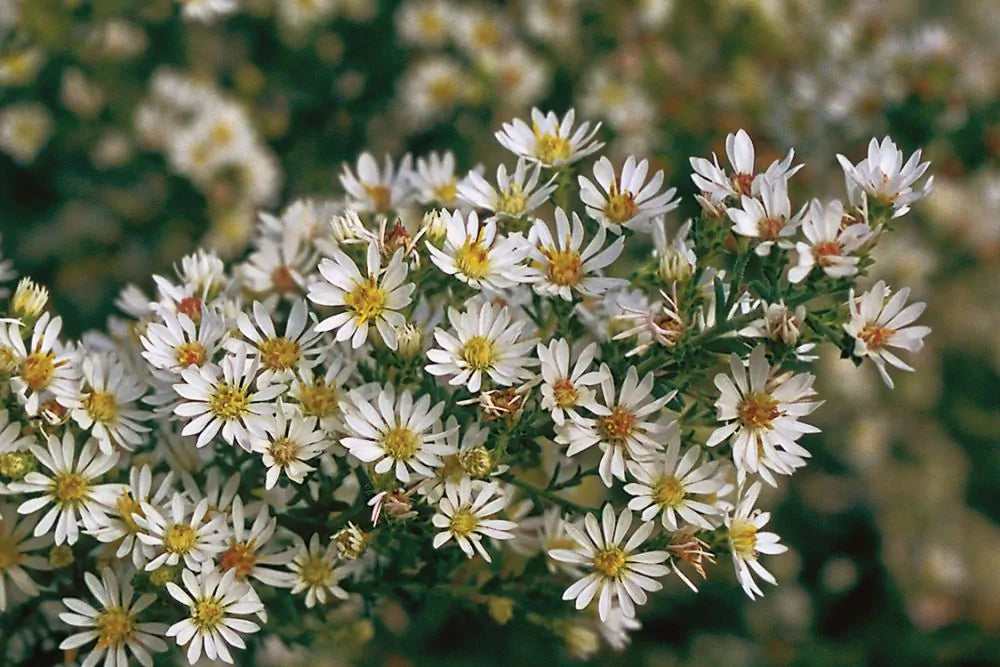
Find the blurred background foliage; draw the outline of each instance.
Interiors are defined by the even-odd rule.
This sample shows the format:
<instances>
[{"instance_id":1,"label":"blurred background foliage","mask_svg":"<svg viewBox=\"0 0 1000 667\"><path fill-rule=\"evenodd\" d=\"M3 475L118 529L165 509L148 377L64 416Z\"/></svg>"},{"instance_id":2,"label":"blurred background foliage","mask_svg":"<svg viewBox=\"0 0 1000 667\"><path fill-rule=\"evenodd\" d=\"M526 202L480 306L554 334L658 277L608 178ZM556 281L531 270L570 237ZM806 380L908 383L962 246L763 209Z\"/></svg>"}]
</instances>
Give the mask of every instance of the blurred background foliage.
<instances>
[{"instance_id":1,"label":"blurred background foliage","mask_svg":"<svg viewBox=\"0 0 1000 667\"><path fill-rule=\"evenodd\" d=\"M806 439L815 459L777 499L774 525L793 552L772 560L781 585L755 604L744 599L727 568L715 567L699 596L671 581L672 594L655 597L625 654L600 652L586 631L557 646L514 608L509 620L501 607L454 608L446 598L385 604L374 626L339 625L332 609L318 656L291 655L269 646L260 664L561 664L583 654L608 664L685 665L995 664L1000 652L1000 381L1000 160L1000 5L991 1L655 0L527 0L499 3L440 0L242 0L236 12L208 23L183 19L184 0L0 0L0 227L4 252L22 273L48 283L72 334L103 325L119 289L130 281L146 287L186 252L204 243L233 258L245 249L256 214L303 196L336 197L340 167L364 149L397 155L451 149L465 169L474 155L491 169L505 157L491 135L499 124L538 105L603 121L612 156L648 155L686 197L677 220L696 212L687 157L722 151L724 136L742 126L754 137L760 164L794 149L807 167L795 180L797 201L843 190L835 152L859 159L869 138L889 133L906 154L922 146L936 176L936 191L880 251L877 277L914 290L934 331L911 374L890 394L871 370L832 357L818 360L826 403L818 415L824 434ZM234 170L193 177L178 165L170 127L149 111L163 67L243 110L260 150Z\"/></svg>"}]
</instances>

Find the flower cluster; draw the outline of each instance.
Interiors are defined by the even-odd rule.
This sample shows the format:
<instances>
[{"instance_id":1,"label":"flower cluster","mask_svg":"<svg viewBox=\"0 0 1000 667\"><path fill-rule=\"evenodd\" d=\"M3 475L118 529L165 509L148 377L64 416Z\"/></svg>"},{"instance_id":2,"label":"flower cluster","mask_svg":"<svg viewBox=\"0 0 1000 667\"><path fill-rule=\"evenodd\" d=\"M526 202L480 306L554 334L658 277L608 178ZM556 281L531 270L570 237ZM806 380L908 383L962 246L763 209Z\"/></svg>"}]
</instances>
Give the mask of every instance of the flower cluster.
<instances>
[{"instance_id":1,"label":"flower cluster","mask_svg":"<svg viewBox=\"0 0 1000 667\"><path fill-rule=\"evenodd\" d=\"M679 226L667 218L679 200L648 160L629 157L619 165L601 154L600 125L534 109L529 123L516 118L496 134L514 164L498 168L496 188L476 170L458 174L451 153L379 163L367 153L342 171L343 198L321 203L297 200L279 215L261 214L250 253L232 265L203 250L182 259L172 276L154 276L155 294L126 287L107 330L65 341L61 319L47 311L47 293L26 278L14 290L0 333L0 494L0 612L10 614L44 599L61 599L62 612L37 607L63 649L88 651L85 664L151 663L151 653L181 649L192 665L203 655L229 663L260 632L292 644L304 638L290 618L320 606L391 597L408 581L481 603L484 596L459 584L459 568L472 568L530 619L558 635L572 632L575 610L595 614L619 647L642 607L672 573L692 588L716 559L730 559L740 585L751 598L776 581L761 560L785 550L757 502L763 484L775 486L808 462L809 415L819 408L808 352L825 342L859 362L869 359L891 387L887 366L909 370L898 351L916 352L930 330L913 324L924 308L882 283L860 292L875 247L928 188L913 188L927 165L903 157L887 137L858 166L844 161L849 200L792 206L787 182L799 171L792 155L760 168L748 133L739 131L726 142L728 161L691 159L703 213ZM66 598L73 560L84 563L86 588ZM3 644L20 652L35 650L36 632ZM579 492L594 477L601 501ZM538 596L516 598L521 586L537 586ZM537 559L539 568L509 566Z\"/></svg>"}]
</instances>

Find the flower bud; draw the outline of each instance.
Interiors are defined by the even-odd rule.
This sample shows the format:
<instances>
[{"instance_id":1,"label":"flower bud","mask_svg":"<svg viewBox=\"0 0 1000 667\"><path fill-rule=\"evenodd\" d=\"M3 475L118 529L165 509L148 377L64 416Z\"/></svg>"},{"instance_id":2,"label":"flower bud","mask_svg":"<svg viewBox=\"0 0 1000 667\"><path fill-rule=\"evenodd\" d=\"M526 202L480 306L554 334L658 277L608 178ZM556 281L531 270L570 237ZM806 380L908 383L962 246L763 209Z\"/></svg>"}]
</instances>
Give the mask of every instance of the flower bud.
<instances>
[{"instance_id":1,"label":"flower bud","mask_svg":"<svg viewBox=\"0 0 1000 667\"><path fill-rule=\"evenodd\" d=\"M446 214L439 210L432 210L424 214L422 225L426 230L426 236L431 242L436 244L445 239L447 228Z\"/></svg>"},{"instance_id":2,"label":"flower bud","mask_svg":"<svg viewBox=\"0 0 1000 667\"><path fill-rule=\"evenodd\" d=\"M49 296L47 289L37 284L26 276L19 282L12 298L10 306L13 315L20 318L33 319L40 316L48 302Z\"/></svg>"},{"instance_id":3,"label":"flower bud","mask_svg":"<svg viewBox=\"0 0 1000 667\"><path fill-rule=\"evenodd\" d=\"M422 334L421 329L412 323L408 322L396 330L398 347L397 349L398 353L403 359L412 360L422 353Z\"/></svg>"},{"instance_id":4,"label":"flower bud","mask_svg":"<svg viewBox=\"0 0 1000 667\"><path fill-rule=\"evenodd\" d=\"M366 534L362 531L354 523L347 523L349 524L333 535L333 539L337 544L338 553L340 558L344 560L356 560L363 554L366 548Z\"/></svg>"},{"instance_id":5,"label":"flower bud","mask_svg":"<svg viewBox=\"0 0 1000 667\"><path fill-rule=\"evenodd\" d=\"M37 466L35 457L29 452L20 451L0 453L0 476L10 481L18 481L22 479L30 472L35 470Z\"/></svg>"},{"instance_id":6,"label":"flower bud","mask_svg":"<svg viewBox=\"0 0 1000 667\"><path fill-rule=\"evenodd\" d=\"M152 584L157 587L164 587L169 582L175 581L176 578L174 570L170 567L166 566L161 566L149 574L149 579Z\"/></svg>"},{"instance_id":7,"label":"flower bud","mask_svg":"<svg viewBox=\"0 0 1000 667\"><path fill-rule=\"evenodd\" d=\"M55 568L62 568L71 565L74 561L74 556L70 545L63 544L52 548L49 554L49 563Z\"/></svg>"},{"instance_id":8,"label":"flower bud","mask_svg":"<svg viewBox=\"0 0 1000 667\"><path fill-rule=\"evenodd\" d=\"M505 625L510 621L513 615L514 602L509 598L503 597L491 596L488 601L488 612L492 620L500 625Z\"/></svg>"},{"instance_id":9,"label":"flower bud","mask_svg":"<svg viewBox=\"0 0 1000 667\"><path fill-rule=\"evenodd\" d=\"M467 451L461 452L458 455L459 462L464 472L473 478L483 478L489 475L493 468L492 458L489 451L485 447L479 446Z\"/></svg>"},{"instance_id":10,"label":"flower bud","mask_svg":"<svg viewBox=\"0 0 1000 667\"><path fill-rule=\"evenodd\" d=\"M574 656L582 660L590 659L599 650L599 637L594 631L579 625L571 625L561 631L562 636L567 650Z\"/></svg>"}]
</instances>

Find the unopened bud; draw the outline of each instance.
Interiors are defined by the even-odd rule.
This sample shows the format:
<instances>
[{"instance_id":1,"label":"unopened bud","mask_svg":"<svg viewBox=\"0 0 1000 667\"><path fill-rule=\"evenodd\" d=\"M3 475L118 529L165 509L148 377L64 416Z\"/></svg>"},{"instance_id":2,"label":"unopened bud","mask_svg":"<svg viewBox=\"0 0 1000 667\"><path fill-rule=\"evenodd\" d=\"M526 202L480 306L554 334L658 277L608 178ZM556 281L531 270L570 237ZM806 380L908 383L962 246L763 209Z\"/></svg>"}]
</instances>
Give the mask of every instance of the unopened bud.
<instances>
[{"instance_id":1,"label":"unopened bud","mask_svg":"<svg viewBox=\"0 0 1000 667\"><path fill-rule=\"evenodd\" d=\"M567 650L574 656L582 660L586 660L592 657L598 650L600 645L598 634L589 629L579 625L570 625L561 632Z\"/></svg>"},{"instance_id":2,"label":"unopened bud","mask_svg":"<svg viewBox=\"0 0 1000 667\"><path fill-rule=\"evenodd\" d=\"M157 587L164 587L169 582L176 580L175 572L172 568L165 566L161 566L149 574L149 579L152 584Z\"/></svg>"},{"instance_id":3,"label":"unopened bud","mask_svg":"<svg viewBox=\"0 0 1000 667\"><path fill-rule=\"evenodd\" d=\"M445 238L447 231L447 214L439 210L433 210L428 212L424 215L422 225L426 230L426 236L431 242L436 244Z\"/></svg>"},{"instance_id":4,"label":"unopened bud","mask_svg":"<svg viewBox=\"0 0 1000 667\"><path fill-rule=\"evenodd\" d=\"M342 560L355 560L363 554L366 548L366 534L362 531L354 523L347 523L349 524L333 535L332 539L336 542L339 556Z\"/></svg>"},{"instance_id":5,"label":"unopened bud","mask_svg":"<svg viewBox=\"0 0 1000 667\"><path fill-rule=\"evenodd\" d=\"M26 276L19 282L12 298L10 306L13 314L18 317L34 319L40 316L48 302L49 296L47 289L39 285Z\"/></svg>"},{"instance_id":6,"label":"unopened bud","mask_svg":"<svg viewBox=\"0 0 1000 667\"><path fill-rule=\"evenodd\" d=\"M15 452L0 453L0 475L10 481L18 481L22 479L30 472L35 471L37 464L35 457L29 452Z\"/></svg>"},{"instance_id":7,"label":"unopened bud","mask_svg":"<svg viewBox=\"0 0 1000 667\"><path fill-rule=\"evenodd\" d=\"M422 333L420 328L411 323L407 323L396 330L398 347L397 348L398 353L403 359L410 360L418 356L422 351Z\"/></svg>"},{"instance_id":8,"label":"unopened bud","mask_svg":"<svg viewBox=\"0 0 1000 667\"><path fill-rule=\"evenodd\" d=\"M458 455L458 459L463 471L473 478L482 478L488 476L493 468L493 462L489 451L484 447L480 446L460 453Z\"/></svg>"},{"instance_id":9,"label":"unopened bud","mask_svg":"<svg viewBox=\"0 0 1000 667\"><path fill-rule=\"evenodd\" d=\"M49 563L55 568L62 568L71 565L74 561L74 557L71 546L64 544L53 547L49 554Z\"/></svg>"}]
</instances>

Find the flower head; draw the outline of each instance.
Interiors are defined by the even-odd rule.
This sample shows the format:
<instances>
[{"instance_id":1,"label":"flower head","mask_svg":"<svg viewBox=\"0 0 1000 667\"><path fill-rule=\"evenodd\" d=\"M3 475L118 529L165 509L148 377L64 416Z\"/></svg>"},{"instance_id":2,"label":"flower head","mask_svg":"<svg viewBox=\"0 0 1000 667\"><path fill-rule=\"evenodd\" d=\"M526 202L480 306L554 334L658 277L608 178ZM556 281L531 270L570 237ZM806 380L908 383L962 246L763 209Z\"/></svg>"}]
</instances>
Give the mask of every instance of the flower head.
<instances>
[{"instance_id":1,"label":"flower head","mask_svg":"<svg viewBox=\"0 0 1000 667\"><path fill-rule=\"evenodd\" d=\"M599 272L616 261L624 249L624 239L620 238L605 248L606 231L602 226L591 241L583 249L584 227L576 213L572 213L572 224L563 209L557 208L555 213L556 231L553 236L548 225L537 219L530 230L528 239L531 247L531 258L538 275L533 286L537 293L548 296L558 296L569 302L575 294L590 297L597 297L611 289L626 286L628 282L622 279L602 277Z\"/></svg>"},{"instance_id":2,"label":"flower head","mask_svg":"<svg viewBox=\"0 0 1000 667\"><path fill-rule=\"evenodd\" d=\"M787 547L779 543L779 536L771 532L760 531L770 521L770 513L754 508L761 486L757 481L742 494L734 512L726 517L725 524L728 531L730 547L737 578L746 594L752 599L764 595L754 579L754 575L772 584L777 583L773 575L758 562L759 554L775 555L787 552Z\"/></svg>"},{"instance_id":3,"label":"flower head","mask_svg":"<svg viewBox=\"0 0 1000 667\"><path fill-rule=\"evenodd\" d=\"M531 247L520 233L507 236L499 235L496 220L480 221L475 210L465 216L458 210L446 216L447 233L444 246L440 249L428 242L427 248L433 262L440 270L476 288L504 289L533 280L533 272L522 263L529 255Z\"/></svg>"},{"instance_id":4,"label":"flower head","mask_svg":"<svg viewBox=\"0 0 1000 667\"><path fill-rule=\"evenodd\" d=\"M596 123L592 128L589 122L582 122L574 132L575 111L571 108L561 120L553 111L543 115L536 107L531 110L532 126L517 118L510 123L503 123L503 129L495 134L498 141L508 150L515 154L549 167L556 167L571 164L599 150L604 144L593 139L602 124Z\"/></svg>"},{"instance_id":5,"label":"flower head","mask_svg":"<svg viewBox=\"0 0 1000 667\"><path fill-rule=\"evenodd\" d=\"M913 203L929 194L933 186L933 177L929 177L919 191L913 187L929 167L929 162L920 162L922 150L916 150L904 164L904 154L887 135L880 144L874 137L869 143L867 157L855 166L845 156L838 154L837 158L844 170L849 199L853 206L863 208L866 199L870 204L892 208L894 218L905 215Z\"/></svg>"},{"instance_id":6,"label":"flower head","mask_svg":"<svg viewBox=\"0 0 1000 667\"><path fill-rule=\"evenodd\" d=\"M589 216L617 234L623 227L635 230L647 230L651 219L677 208L679 200L674 198L677 188L671 188L661 193L660 189L664 181L664 174L662 170L657 171L650 181L646 183L649 165L647 160L636 161L635 156L628 156L619 174L616 173L612 164L606 157L601 157L593 167L596 184L584 176L579 176L580 195Z\"/></svg>"},{"instance_id":7,"label":"flower head","mask_svg":"<svg viewBox=\"0 0 1000 667\"><path fill-rule=\"evenodd\" d=\"M466 477L457 487L448 487L445 496L440 499L437 512L432 519L433 525L442 530L434 536L433 545L436 550L453 539L470 559L477 553L488 562L492 562L490 555L482 545L483 537L502 540L513 539L514 535L510 532L518 525L513 521L491 518L506 506L506 500L503 495L497 496L498 490L496 483L474 483Z\"/></svg>"}]
</instances>

